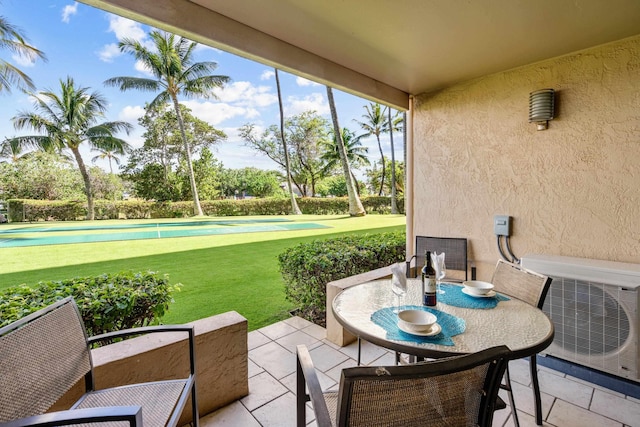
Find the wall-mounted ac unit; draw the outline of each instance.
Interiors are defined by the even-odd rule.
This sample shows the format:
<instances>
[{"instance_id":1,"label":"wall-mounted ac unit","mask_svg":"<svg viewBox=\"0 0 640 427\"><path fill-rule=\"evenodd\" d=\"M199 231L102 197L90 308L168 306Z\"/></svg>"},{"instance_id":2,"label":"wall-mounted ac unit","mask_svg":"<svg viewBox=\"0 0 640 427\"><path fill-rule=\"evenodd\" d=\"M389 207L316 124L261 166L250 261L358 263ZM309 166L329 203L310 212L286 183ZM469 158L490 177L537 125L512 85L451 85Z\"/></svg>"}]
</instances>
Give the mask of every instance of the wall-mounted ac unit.
<instances>
[{"instance_id":1,"label":"wall-mounted ac unit","mask_svg":"<svg viewBox=\"0 0 640 427\"><path fill-rule=\"evenodd\" d=\"M639 337L640 317L638 310L640 303L640 265L616 262L569 257L541 255L529 255L522 258L522 265L526 268L549 276L553 278L543 309L553 322L555 327L555 337L553 343L543 353L635 381L640 381L640 341Z\"/></svg>"}]
</instances>

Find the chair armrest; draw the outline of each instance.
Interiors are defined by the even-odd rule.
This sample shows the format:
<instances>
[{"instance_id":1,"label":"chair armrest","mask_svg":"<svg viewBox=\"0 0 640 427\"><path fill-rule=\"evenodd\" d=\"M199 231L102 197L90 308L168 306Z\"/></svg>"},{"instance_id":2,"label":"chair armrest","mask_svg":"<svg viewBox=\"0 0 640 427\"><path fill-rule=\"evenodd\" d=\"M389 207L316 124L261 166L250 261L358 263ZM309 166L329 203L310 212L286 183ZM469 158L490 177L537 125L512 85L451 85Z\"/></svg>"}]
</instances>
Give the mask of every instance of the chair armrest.
<instances>
[{"instance_id":1,"label":"chair armrest","mask_svg":"<svg viewBox=\"0 0 640 427\"><path fill-rule=\"evenodd\" d=\"M164 332L187 332L189 339L190 363L192 377L195 373L195 335L193 326L185 325L159 325L157 326L151 326L126 329L97 335L87 338L88 345L89 345L108 339L117 338L121 338L129 336L140 335L151 333Z\"/></svg>"},{"instance_id":2,"label":"chair armrest","mask_svg":"<svg viewBox=\"0 0 640 427\"><path fill-rule=\"evenodd\" d=\"M314 366L307 347L303 345L297 345L297 384L296 388L297 410L297 426L302 427L306 425L306 402L311 400L316 417L316 424L320 427L331 426L331 419ZM307 396L305 386L310 391Z\"/></svg>"},{"instance_id":3,"label":"chair armrest","mask_svg":"<svg viewBox=\"0 0 640 427\"><path fill-rule=\"evenodd\" d=\"M414 255L406 261L406 272L405 274L407 278L410 278L411 276L411 262L418 257L416 256L418 255ZM416 267L417 269L417 266Z\"/></svg>"},{"instance_id":4,"label":"chair armrest","mask_svg":"<svg viewBox=\"0 0 640 427\"><path fill-rule=\"evenodd\" d=\"M12 427L35 426L43 427L56 426L64 426L87 423L94 423L120 421L124 421L128 422L130 426L135 427L142 426L142 411L140 406L115 406L113 407L106 407L83 409L69 410L49 413L15 420L0 424L1 427Z\"/></svg>"}]
</instances>

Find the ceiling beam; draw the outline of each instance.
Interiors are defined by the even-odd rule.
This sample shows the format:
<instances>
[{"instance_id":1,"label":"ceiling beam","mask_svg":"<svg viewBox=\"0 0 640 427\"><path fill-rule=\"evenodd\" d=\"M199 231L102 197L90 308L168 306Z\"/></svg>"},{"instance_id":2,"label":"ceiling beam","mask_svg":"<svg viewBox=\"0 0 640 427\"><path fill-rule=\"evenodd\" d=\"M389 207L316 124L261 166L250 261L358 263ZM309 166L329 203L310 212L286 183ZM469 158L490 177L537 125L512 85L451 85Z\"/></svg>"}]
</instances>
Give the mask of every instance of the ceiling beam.
<instances>
[{"instance_id":1,"label":"ceiling beam","mask_svg":"<svg viewBox=\"0 0 640 427\"><path fill-rule=\"evenodd\" d=\"M80 0L81 2L107 11L190 39L264 64L352 94L402 110L407 110L409 106L409 95L405 92L309 52L187 0Z\"/></svg>"}]
</instances>

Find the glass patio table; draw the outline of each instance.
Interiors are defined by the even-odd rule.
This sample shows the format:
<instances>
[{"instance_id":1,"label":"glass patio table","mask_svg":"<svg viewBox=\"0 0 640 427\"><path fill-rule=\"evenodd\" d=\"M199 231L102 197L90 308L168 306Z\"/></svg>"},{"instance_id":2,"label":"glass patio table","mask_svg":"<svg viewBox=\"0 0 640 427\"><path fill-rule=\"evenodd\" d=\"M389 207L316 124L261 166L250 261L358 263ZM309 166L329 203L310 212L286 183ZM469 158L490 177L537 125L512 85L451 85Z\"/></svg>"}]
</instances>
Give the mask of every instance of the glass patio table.
<instances>
[{"instance_id":1,"label":"glass patio table","mask_svg":"<svg viewBox=\"0 0 640 427\"><path fill-rule=\"evenodd\" d=\"M420 279L407 279L407 294L400 297L393 293L390 280L379 280L356 285L346 289L336 296L332 304L332 309L336 319L345 329L360 338L375 344L398 352L425 358L437 358L460 354L475 352L498 345L507 345L511 350L513 359L529 356L540 352L550 345L554 336L553 322L538 308L512 297L498 302L494 308L466 308L445 304L441 294L435 307L429 307L439 311L442 318L453 318L463 325L461 332L447 338L448 343L443 344L442 340L416 339L412 336L403 336L407 339L399 339L402 335L389 333L390 326L386 329L372 319L372 314L377 316L385 309L392 310L398 306L422 306Z\"/></svg>"}]
</instances>

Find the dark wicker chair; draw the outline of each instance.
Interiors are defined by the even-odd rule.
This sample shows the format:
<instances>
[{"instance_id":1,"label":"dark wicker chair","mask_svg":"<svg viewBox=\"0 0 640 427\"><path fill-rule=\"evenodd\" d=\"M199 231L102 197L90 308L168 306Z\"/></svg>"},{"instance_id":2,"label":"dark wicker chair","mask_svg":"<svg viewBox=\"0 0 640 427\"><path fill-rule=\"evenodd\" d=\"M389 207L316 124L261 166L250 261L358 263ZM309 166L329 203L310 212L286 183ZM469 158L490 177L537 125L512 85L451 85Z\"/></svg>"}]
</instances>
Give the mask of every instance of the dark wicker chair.
<instances>
[{"instance_id":1,"label":"dark wicker chair","mask_svg":"<svg viewBox=\"0 0 640 427\"><path fill-rule=\"evenodd\" d=\"M1 427L36 425L68 425L81 423L101 423L96 425L124 426L176 426L190 395L192 404L193 426L198 427L198 414L195 381L194 331L190 326L163 326L145 327L120 331L87 338L85 329L79 310L70 296L0 329L0 423ZM117 337L123 337L154 332L172 332L181 331L189 335L190 366L187 378L136 384L99 390L94 389L93 367L90 348L92 344ZM69 410L44 414L54 403L83 378L86 392Z\"/></svg>"},{"instance_id":2,"label":"dark wicker chair","mask_svg":"<svg viewBox=\"0 0 640 427\"><path fill-rule=\"evenodd\" d=\"M495 290L526 302L541 309L550 286L552 279L548 277L523 268L518 265L512 264L502 260L498 260L492 279ZM536 356L535 354L530 357L530 372L532 381L535 406L536 423L542 426L542 417L541 398L538 378L537 373L537 365ZM505 382L501 387L507 391L515 426L519 426L508 369L508 366L505 373Z\"/></svg>"},{"instance_id":3,"label":"dark wicker chair","mask_svg":"<svg viewBox=\"0 0 640 427\"><path fill-rule=\"evenodd\" d=\"M410 259L406 261L407 265L406 270L407 277L416 277L425 262L425 251L441 253L445 253L446 274L445 281L461 282L468 279L469 262L467 252L467 238L461 238L435 237L423 236L416 236L415 254ZM475 280L475 267L471 264L471 278ZM413 269L411 264L415 260Z\"/></svg>"},{"instance_id":4,"label":"dark wicker chair","mask_svg":"<svg viewBox=\"0 0 640 427\"><path fill-rule=\"evenodd\" d=\"M302 427L306 424L306 402L312 401L318 427L335 426L472 426L491 426L495 402L510 350L505 346L496 347L472 354L401 366L345 368L342 372L338 390L323 393L307 348L302 345L297 347L297 426ZM310 393L305 393L305 385Z\"/></svg>"}]
</instances>

